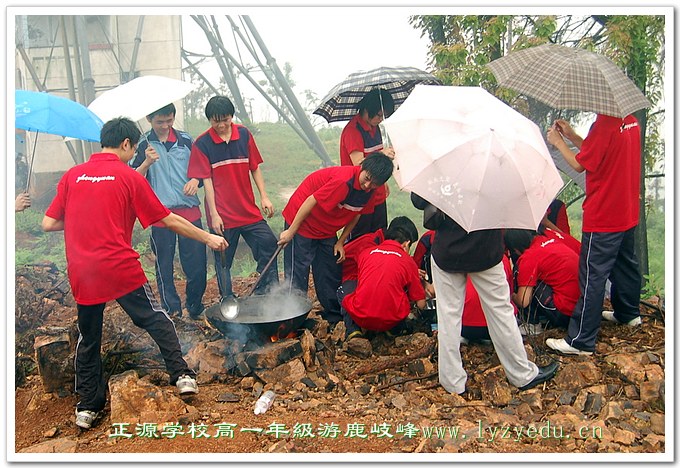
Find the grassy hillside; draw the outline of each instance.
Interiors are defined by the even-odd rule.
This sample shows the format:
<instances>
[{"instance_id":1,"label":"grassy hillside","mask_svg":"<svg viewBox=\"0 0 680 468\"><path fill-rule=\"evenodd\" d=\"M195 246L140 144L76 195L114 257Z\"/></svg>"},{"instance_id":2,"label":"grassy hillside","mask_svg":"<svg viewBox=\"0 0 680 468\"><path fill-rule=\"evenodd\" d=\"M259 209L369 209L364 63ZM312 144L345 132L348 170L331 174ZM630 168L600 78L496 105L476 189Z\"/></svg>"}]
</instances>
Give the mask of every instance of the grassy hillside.
<instances>
[{"instance_id":1,"label":"grassy hillside","mask_svg":"<svg viewBox=\"0 0 680 468\"><path fill-rule=\"evenodd\" d=\"M261 123L250 127L264 160L262 169L268 193L277 213L269 222L276 236L284 228L281 212L292 192L309 173L321 167L321 161L311 149L307 147L295 132L285 124ZM39 229L44 209L33 207L16 215L16 266L50 260L65 269L63 235L56 233L44 233ZM662 200L649 205L648 226L650 269L650 293L657 293L664 290L665 266L665 215ZM399 190L392 178L388 183L391 193L388 199L388 217L409 216L423 234L422 213L411 206L408 194ZM137 225L133 235L133 246L141 255L143 265L149 279L153 280L155 274L148 241L149 232ZM241 242L232 272L233 276L245 276L255 271L255 263L245 242ZM339 140L341 128L333 127L320 130L319 135L331 159L339 162ZM579 201L568 208L572 233L580 239L581 219L581 205ZM208 128L206 120L187 121L186 129L192 136L197 136ZM212 254L209 258L209 274L213 275ZM181 275L181 268L177 268L177 274ZM203 200L202 189L198 196ZM281 265L282 255L278 261Z\"/></svg>"}]
</instances>

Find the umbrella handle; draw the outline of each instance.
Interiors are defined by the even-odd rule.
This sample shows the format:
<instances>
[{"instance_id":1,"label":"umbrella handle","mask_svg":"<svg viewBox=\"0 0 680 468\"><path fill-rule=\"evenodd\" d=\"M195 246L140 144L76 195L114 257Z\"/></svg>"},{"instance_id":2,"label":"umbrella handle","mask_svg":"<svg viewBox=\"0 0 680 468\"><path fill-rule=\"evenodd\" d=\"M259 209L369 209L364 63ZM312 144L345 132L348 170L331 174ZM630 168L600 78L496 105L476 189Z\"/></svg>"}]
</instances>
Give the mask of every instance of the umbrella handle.
<instances>
[{"instance_id":1,"label":"umbrella handle","mask_svg":"<svg viewBox=\"0 0 680 468\"><path fill-rule=\"evenodd\" d=\"M36 131L36 135L33 147L29 169L27 173L27 177L26 188L25 192L28 193L29 191L31 176L33 168L33 166L35 158L35 152L37 144L38 136L39 132Z\"/></svg>"}]
</instances>

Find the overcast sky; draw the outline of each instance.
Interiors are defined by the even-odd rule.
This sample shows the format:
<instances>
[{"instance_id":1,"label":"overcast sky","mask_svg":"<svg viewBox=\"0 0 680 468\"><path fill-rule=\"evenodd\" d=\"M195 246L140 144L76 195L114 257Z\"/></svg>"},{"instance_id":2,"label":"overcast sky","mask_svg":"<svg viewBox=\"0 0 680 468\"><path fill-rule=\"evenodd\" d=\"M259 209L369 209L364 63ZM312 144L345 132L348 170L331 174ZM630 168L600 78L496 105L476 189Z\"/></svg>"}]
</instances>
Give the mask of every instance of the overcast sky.
<instances>
[{"instance_id":1,"label":"overcast sky","mask_svg":"<svg viewBox=\"0 0 680 468\"><path fill-rule=\"evenodd\" d=\"M408 23L409 15L417 13L414 8L392 7L368 8L288 8L283 9L241 10L242 14L248 14L269 52L282 70L286 61L292 65L292 77L295 83L294 89L300 96L308 89L316 93L319 100L336 84L352 72L384 66L411 66L426 70L428 41ZM221 13L228 14L238 23L241 32L248 31L239 21L237 14L231 11L210 13L217 19L224 44L231 55L237 57L240 51L244 63L254 64L252 57L240 41L234 42L227 20ZM184 48L192 52L210 53L210 48L203 32L191 17L183 17ZM220 75L217 63L213 60L205 64L212 78ZM247 82L242 87L241 92L248 97L259 96L258 92ZM255 112L254 120L261 120L265 117L275 118L275 111L268 112L261 109ZM258 72L256 79L264 79L264 75ZM301 105L305 105L303 97L299 97Z\"/></svg>"}]
</instances>

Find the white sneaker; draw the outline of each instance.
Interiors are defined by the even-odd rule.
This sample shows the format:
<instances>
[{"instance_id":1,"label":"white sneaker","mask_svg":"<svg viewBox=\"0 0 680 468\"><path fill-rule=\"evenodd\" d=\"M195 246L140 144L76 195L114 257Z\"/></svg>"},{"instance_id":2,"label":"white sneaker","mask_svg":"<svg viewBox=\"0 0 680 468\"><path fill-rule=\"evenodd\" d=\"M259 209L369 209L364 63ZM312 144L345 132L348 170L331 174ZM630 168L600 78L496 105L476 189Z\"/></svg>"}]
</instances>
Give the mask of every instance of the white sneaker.
<instances>
[{"instance_id":1,"label":"white sneaker","mask_svg":"<svg viewBox=\"0 0 680 468\"><path fill-rule=\"evenodd\" d=\"M90 410L80 410L80 411L76 409L76 419L75 424L79 427L83 429L90 429L95 420L99 417L99 412L95 412Z\"/></svg>"},{"instance_id":2,"label":"white sneaker","mask_svg":"<svg viewBox=\"0 0 680 468\"><path fill-rule=\"evenodd\" d=\"M193 395L198 394L198 386L196 380L192 377L188 375L182 375L177 379L176 386L179 391L179 395Z\"/></svg>"},{"instance_id":3,"label":"white sneaker","mask_svg":"<svg viewBox=\"0 0 680 468\"><path fill-rule=\"evenodd\" d=\"M629 321L624 323L619 321L614 315L614 311L603 310L602 313L602 318L607 321L626 325L632 327L640 326L642 322L641 317L636 317Z\"/></svg>"},{"instance_id":4,"label":"white sneaker","mask_svg":"<svg viewBox=\"0 0 680 468\"><path fill-rule=\"evenodd\" d=\"M460 344L463 345L467 345L471 342L466 338L461 336L460 340Z\"/></svg>"},{"instance_id":5,"label":"white sneaker","mask_svg":"<svg viewBox=\"0 0 680 468\"><path fill-rule=\"evenodd\" d=\"M544 332L543 324L538 323L534 324L528 323L523 323L519 325L521 336L531 336L540 334Z\"/></svg>"},{"instance_id":6,"label":"white sneaker","mask_svg":"<svg viewBox=\"0 0 680 468\"><path fill-rule=\"evenodd\" d=\"M575 348L571 346L563 339L556 339L550 338L546 340L546 345L550 348L563 354L574 355L580 355L589 356L594 353L590 351L586 351Z\"/></svg>"}]
</instances>

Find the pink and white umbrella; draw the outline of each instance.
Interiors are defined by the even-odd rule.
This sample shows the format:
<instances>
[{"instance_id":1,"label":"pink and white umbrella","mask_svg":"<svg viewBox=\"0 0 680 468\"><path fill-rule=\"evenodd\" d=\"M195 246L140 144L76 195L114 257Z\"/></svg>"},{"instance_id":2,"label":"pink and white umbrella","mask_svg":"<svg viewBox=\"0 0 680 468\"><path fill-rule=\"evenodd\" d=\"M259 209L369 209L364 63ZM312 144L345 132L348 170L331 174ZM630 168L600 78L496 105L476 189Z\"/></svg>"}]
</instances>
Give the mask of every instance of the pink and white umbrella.
<instances>
[{"instance_id":1,"label":"pink and white umbrella","mask_svg":"<svg viewBox=\"0 0 680 468\"><path fill-rule=\"evenodd\" d=\"M400 189L415 192L443 211L467 231L501 228L519 228L536 229L543 217L548 206L564 183L549 153L541 132L537 125L480 87L435 86L417 85L402 105L384 124L395 150L395 178Z\"/></svg>"}]
</instances>

